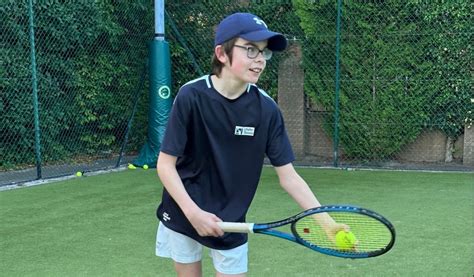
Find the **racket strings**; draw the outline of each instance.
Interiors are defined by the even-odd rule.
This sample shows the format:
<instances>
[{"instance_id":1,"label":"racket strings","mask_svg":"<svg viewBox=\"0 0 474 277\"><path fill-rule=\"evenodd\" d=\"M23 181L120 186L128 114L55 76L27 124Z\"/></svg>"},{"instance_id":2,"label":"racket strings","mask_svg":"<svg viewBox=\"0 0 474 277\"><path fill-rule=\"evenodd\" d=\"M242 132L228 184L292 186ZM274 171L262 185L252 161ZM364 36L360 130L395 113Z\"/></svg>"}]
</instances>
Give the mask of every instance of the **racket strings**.
<instances>
[{"instance_id":1,"label":"racket strings","mask_svg":"<svg viewBox=\"0 0 474 277\"><path fill-rule=\"evenodd\" d=\"M390 243L392 239L392 235L389 229L380 221L366 215L348 212L327 212L337 223L346 224L354 235L356 241L354 246L346 247L342 247L336 243L335 234L327 234L325 230L327 226L322 226L310 215L302 218L294 224L294 228L296 235L309 244L324 248L342 252L365 253L369 253L379 251L385 249Z\"/></svg>"}]
</instances>

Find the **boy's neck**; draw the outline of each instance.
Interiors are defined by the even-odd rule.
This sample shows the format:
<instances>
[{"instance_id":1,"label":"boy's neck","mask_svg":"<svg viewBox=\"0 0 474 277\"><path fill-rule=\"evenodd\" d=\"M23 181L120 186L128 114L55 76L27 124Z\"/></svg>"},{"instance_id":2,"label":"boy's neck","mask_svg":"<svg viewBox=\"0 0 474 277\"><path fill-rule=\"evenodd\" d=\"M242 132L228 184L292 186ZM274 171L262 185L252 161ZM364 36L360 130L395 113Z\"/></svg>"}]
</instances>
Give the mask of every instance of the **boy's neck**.
<instances>
[{"instance_id":1,"label":"boy's neck","mask_svg":"<svg viewBox=\"0 0 474 277\"><path fill-rule=\"evenodd\" d=\"M248 85L247 83L243 83L239 80L237 80L230 78L225 78L222 73L220 77L219 77L215 75L211 75L211 79L215 90L220 94L226 98L231 99L231 100L236 99L242 95L246 90Z\"/></svg>"}]
</instances>

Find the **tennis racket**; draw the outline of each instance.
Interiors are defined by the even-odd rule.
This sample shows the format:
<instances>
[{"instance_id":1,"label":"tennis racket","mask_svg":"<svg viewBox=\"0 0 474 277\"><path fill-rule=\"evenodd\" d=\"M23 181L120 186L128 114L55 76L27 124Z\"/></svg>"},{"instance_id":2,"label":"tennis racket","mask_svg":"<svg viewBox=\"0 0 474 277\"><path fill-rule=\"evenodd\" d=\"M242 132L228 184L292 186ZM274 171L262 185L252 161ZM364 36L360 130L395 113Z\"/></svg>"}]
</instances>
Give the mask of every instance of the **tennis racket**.
<instances>
[{"instance_id":1,"label":"tennis racket","mask_svg":"<svg viewBox=\"0 0 474 277\"><path fill-rule=\"evenodd\" d=\"M345 258L367 258L382 255L391 249L395 241L395 230L393 226L386 218L375 212L363 208L351 206L322 206L304 211L296 215L283 220L264 224L249 223L219 222L220 227L226 232L243 233L256 233L269 235L285 239L294 242L321 253L333 256ZM327 234L324 227L325 221L320 219L326 217L328 215L337 223L341 223L347 225L355 236L356 240L353 247L347 248L341 248L336 242L335 237ZM277 230L273 228L289 225L291 229L291 233Z\"/></svg>"}]
</instances>

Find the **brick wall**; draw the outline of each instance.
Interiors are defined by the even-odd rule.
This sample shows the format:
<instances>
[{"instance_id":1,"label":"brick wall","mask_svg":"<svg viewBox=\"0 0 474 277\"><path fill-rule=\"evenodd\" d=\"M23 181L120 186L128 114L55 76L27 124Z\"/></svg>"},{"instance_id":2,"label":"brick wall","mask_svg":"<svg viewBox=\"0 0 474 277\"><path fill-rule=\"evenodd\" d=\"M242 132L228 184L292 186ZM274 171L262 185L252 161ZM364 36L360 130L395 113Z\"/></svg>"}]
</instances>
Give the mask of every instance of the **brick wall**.
<instances>
[{"instance_id":1,"label":"brick wall","mask_svg":"<svg viewBox=\"0 0 474 277\"><path fill-rule=\"evenodd\" d=\"M278 89L278 102L285 120L285 125L296 156L300 158L305 155L305 136L306 132L305 123L305 111L304 82L304 75L301 63L302 56L301 47L298 42L292 42L287 50L287 54L279 64Z\"/></svg>"},{"instance_id":2,"label":"brick wall","mask_svg":"<svg viewBox=\"0 0 474 277\"><path fill-rule=\"evenodd\" d=\"M463 149L463 164L467 165L471 165L474 166L474 126L469 127L471 128L465 128L464 138Z\"/></svg>"}]
</instances>

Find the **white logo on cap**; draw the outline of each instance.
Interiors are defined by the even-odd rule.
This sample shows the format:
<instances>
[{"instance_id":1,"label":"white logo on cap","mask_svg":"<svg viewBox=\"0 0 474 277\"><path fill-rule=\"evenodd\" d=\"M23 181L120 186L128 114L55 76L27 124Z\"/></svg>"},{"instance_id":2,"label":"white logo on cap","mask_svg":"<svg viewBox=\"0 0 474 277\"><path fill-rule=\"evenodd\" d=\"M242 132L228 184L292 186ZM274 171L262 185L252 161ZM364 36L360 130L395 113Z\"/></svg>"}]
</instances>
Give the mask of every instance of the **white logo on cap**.
<instances>
[{"instance_id":1,"label":"white logo on cap","mask_svg":"<svg viewBox=\"0 0 474 277\"><path fill-rule=\"evenodd\" d=\"M268 28L266 24L263 20L256 17L252 18L255 20L257 24L262 25L262 24L267 28Z\"/></svg>"}]
</instances>

